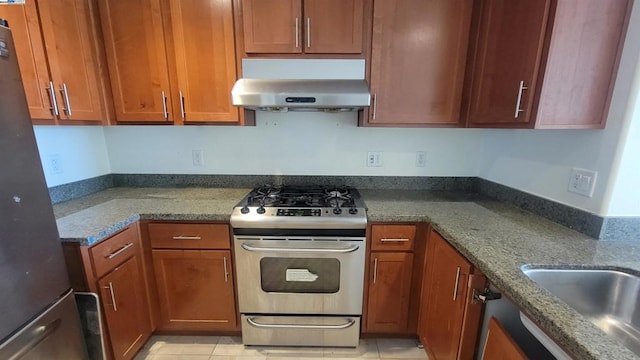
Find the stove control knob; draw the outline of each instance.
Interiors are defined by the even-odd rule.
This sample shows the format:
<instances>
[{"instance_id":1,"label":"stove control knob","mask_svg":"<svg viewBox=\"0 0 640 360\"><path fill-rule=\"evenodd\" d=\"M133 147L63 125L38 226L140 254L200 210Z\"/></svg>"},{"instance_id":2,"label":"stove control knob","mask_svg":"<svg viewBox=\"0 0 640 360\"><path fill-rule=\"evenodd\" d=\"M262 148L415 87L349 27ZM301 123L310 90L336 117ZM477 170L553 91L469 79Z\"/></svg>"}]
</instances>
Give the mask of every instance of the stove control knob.
<instances>
[{"instance_id":1,"label":"stove control knob","mask_svg":"<svg viewBox=\"0 0 640 360\"><path fill-rule=\"evenodd\" d=\"M333 211L334 214L338 215L342 213L342 209L340 208L334 208Z\"/></svg>"},{"instance_id":2,"label":"stove control knob","mask_svg":"<svg viewBox=\"0 0 640 360\"><path fill-rule=\"evenodd\" d=\"M350 208L349 210L349 214L354 215L358 213L358 212L357 208Z\"/></svg>"},{"instance_id":3,"label":"stove control knob","mask_svg":"<svg viewBox=\"0 0 640 360\"><path fill-rule=\"evenodd\" d=\"M244 214L248 214L250 211L250 209L246 206L245 206L241 208L241 213Z\"/></svg>"},{"instance_id":4,"label":"stove control knob","mask_svg":"<svg viewBox=\"0 0 640 360\"><path fill-rule=\"evenodd\" d=\"M265 212L266 211L264 207L261 206L256 210L258 214L264 214Z\"/></svg>"}]
</instances>

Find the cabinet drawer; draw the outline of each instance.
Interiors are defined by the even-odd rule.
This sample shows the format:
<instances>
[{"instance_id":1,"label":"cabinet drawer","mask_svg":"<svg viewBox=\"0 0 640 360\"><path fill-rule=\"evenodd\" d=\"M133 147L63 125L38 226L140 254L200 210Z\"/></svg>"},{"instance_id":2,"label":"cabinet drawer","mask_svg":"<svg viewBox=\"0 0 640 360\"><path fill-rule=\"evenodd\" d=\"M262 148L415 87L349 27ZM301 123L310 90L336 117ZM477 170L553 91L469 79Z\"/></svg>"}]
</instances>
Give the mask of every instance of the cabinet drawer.
<instances>
[{"instance_id":1,"label":"cabinet drawer","mask_svg":"<svg viewBox=\"0 0 640 360\"><path fill-rule=\"evenodd\" d=\"M138 252L139 240L136 224L130 226L123 231L102 242L91 249L91 256L93 260L96 277L100 277L110 271L125 260Z\"/></svg>"},{"instance_id":2,"label":"cabinet drawer","mask_svg":"<svg viewBox=\"0 0 640 360\"><path fill-rule=\"evenodd\" d=\"M413 251L416 229L416 225L372 225L372 251Z\"/></svg>"},{"instance_id":3,"label":"cabinet drawer","mask_svg":"<svg viewBox=\"0 0 640 360\"><path fill-rule=\"evenodd\" d=\"M230 249L229 228L227 224L184 224L159 223L148 225L149 235L152 248L177 249Z\"/></svg>"}]
</instances>

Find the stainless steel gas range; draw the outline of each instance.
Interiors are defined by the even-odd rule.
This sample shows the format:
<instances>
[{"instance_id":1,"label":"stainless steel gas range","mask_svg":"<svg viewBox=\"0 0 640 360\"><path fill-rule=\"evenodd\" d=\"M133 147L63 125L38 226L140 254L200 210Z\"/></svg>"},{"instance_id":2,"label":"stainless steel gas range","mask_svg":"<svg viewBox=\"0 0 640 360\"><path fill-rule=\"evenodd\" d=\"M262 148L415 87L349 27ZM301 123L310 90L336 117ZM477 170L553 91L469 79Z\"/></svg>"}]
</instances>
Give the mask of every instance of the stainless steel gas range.
<instances>
[{"instance_id":1,"label":"stainless steel gas range","mask_svg":"<svg viewBox=\"0 0 640 360\"><path fill-rule=\"evenodd\" d=\"M354 347L358 345L361 318L366 246L365 235L367 219L365 207L356 189L346 187L296 186L264 186L255 189L235 207L231 219L234 235L234 246L236 258L239 310L242 316L243 344L248 345L331 346Z\"/></svg>"}]
</instances>

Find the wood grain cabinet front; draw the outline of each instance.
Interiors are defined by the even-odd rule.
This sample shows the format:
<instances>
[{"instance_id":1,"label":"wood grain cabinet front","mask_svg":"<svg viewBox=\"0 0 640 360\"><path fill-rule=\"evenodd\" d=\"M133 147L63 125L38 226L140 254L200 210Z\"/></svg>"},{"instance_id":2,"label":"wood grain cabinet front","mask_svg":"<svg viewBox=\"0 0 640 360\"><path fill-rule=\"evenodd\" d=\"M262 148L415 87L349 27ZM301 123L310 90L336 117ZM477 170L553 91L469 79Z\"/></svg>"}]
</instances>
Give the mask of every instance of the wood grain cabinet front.
<instances>
[{"instance_id":1,"label":"wood grain cabinet front","mask_svg":"<svg viewBox=\"0 0 640 360\"><path fill-rule=\"evenodd\" d=\"M370 333L392 335L404 335L415 334L416 329L420 290L426 243L422 237L422 230L427 224L404 224L380 223L370 225L370 238L371 250L369 254L368 274L366 283L365 296L366 302L364 318L363 332Z\"/></svg>"},{"instance_id":2,"label":"wood grain cabinet front","mask_svg":"<svg viewBox=\"0 0 640 360\"><path fill-rule=\"evenodd\" d=\"M99 295L106 328L104 332L108 358L118 360L131 360L150 337L153 329L148 289L146 279L146 266L143 254L138 224L135 223L109 238L103 240L93 246L82 246L72 243L63 243L63 249L72 285L75 291L90 291Z\"/></svg>"},{"instance_id":3,"label":"wood grain cabinet front","mask_svg":"<svg viewBox=\"0 0 640 360\"><path fill-rule=\"evenodd\" d=\"M54 2L41 0L0 6L0 17L8 20L15 39L17 54L31 116L35 124L102 124L107 122L105 90L101 75L101 64L98 50L101 46L98 42L98 37L95 19L97 15L95 3L91 0L63 0Z\"/></svg>"},{"instance_id":4,"label":"wood grain cabinet front","mask_svg":"<svg viewBox=\"0 0 640 360\"><path fill-rule=\"evenodd\" d=\"M364 9L363 0L242 0L243 16L242 15L245 53L285 54L289 53L328 54L357 54L363 52L363 27Z\"/></svg>"},{"instance_id":5,"label":"wood grain cabinet front","mask_svg":"<svg viewBox=\"0 0 640 360\"><path fill-rule=\"evenodd\" d=\"M365 125L382 126L464 126L460 116L470 27L472 18L473 0L375 0L374 5L370 84L371 82L372 103Z\"/></svg>"},{"instance_id":6,"label":"wood grain cabinet front","mask_svg":"<svg viewBox=\"0 0 640 360\"><path fill-rule=\"evenodd\" d=\"M473 289L480 291L486 287L486 278L477 272L468 260L460 254L443 238L436 231L430 230L428 242L426 264L426 272L423 280L418 331L418 335L430 358L438 360L445 359L473 359L477 343L478 330L481 324L482 303L473 300Z\"/></svg>"},{"instance_id":7,"label":"wood grain cabinet front","mask_svg":"<svg viewBox=\"0 0 640 360\"><path fill-rule=\"evenodd\" d=\"M158 223L149 223L148 228L149 241L152 247L151 254L159 305L159 329L167 331L236 331L238 315L236 309L233 268L229 237L230 231L229 224Z\"/></svg>"},{"instance_id":8,"label":"wood grain cabinet front","mask_svg":"<svg viewBox=\"0 0 640 360\"><path fill-rule=\"evenodd\" d=\"M106 51L113 91L116 120L123 123L211 123L238 124L240 120L239 110L231 105L230 91L237 78L234 40L233 7L232 0L211 1L207 0L182 1L178 0L150 0L128 1L99 0Z\"/></svg>"},{"instance_id":9,"label":"wood grain cabinet front","mask_svg":"<svg viewBox=\"0 0 640 360\"><path fill-rule=\"evenodd\" d=\"M480 0L476 9L477 20L469 69L468 102L465 107L467 125L473 127L552 128L603 128L608 114L608 109L632 2L628 0L586 0L582 1L552 0Z\"/></svg>"}]
</instances>

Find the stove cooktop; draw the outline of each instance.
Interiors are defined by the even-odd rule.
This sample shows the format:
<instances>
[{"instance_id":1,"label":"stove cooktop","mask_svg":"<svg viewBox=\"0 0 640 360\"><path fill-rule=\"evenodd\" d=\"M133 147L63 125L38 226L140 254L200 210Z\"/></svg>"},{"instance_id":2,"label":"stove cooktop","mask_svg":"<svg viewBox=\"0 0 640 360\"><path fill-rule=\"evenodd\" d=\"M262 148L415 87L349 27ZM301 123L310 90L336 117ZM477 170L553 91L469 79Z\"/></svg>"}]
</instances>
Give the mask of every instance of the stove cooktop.
<instances>
[{"instance_id":1,"label":"stove cooktop","mask_svg":"<svg viewBox=\"0 0 640 360\"><path fill-rule=\"evenodd\" d=\"M366 209L358 191L354 188L346 186L319 186L265 185L253 189L234 209L231 219L232 227L257 228L362 228L366 227Z\"/></svg>"}]
</instances>

